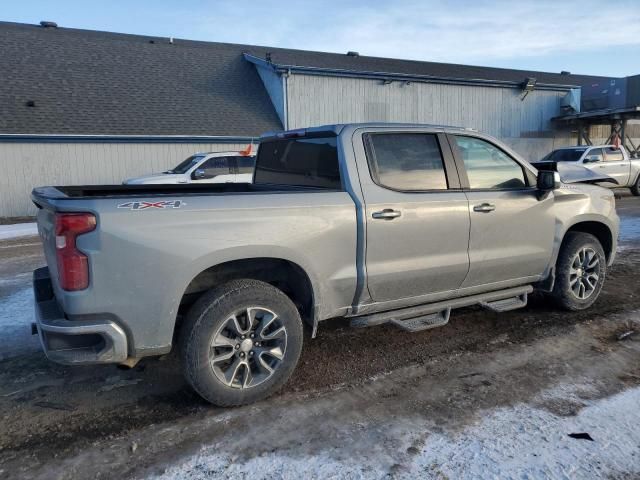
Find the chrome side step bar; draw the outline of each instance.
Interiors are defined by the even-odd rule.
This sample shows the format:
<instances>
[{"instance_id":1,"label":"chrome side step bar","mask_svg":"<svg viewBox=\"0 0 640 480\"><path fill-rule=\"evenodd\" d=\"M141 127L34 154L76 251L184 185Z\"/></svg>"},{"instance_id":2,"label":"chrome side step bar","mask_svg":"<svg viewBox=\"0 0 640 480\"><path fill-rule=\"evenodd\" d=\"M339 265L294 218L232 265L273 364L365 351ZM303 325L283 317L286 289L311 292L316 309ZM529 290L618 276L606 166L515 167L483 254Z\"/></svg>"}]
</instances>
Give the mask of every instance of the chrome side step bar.
<instances>
[{"instance_id":1,"label":"chrome side step bar","mask_svg":"<svg viewBox=\"0 0 640 480\"><path fill-rule=\"evenodd\" d=\"M527 285L498 291L474 295L428 304L384 312L354 317L350 323L352 327L360 328L390 323L408 331L419 331L446 325L449 320L451 309L475 305L480 305L485 308L498 312L508 311L526 306L527 302L527 295L533 291L532 285Z\"/></svg>"}]
</instances>

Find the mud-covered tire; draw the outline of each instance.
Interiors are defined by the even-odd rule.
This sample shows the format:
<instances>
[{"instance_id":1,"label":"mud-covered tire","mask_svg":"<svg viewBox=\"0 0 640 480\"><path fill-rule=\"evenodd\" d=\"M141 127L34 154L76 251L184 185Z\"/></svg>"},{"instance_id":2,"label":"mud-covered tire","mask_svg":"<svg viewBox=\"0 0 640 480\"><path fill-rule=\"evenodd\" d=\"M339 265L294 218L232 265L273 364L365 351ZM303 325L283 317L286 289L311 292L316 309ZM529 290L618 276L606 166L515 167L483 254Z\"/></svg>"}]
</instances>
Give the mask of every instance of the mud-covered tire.
<instances>
[{"instance_id":1,"label":"mud-covered tire","mask_svg":"<svg viewBox=\"0 0 640 480\"><path fill-rule=\"evenodd\" d=\"M605 280L606 272L606 257L602 246L596 237L590 234L581 232L569 232L566 236L561 247L556 264L556 276L552 295L560 306L568 310L577 311L589 308L598 298ZM586 252L586 260L581 260L583 253ZM591 287L590 293L586 291ZM591 286L595 277L595 283Z\"/></svg>"},{"instance_id":2,"label":"mud-covered tire","mask_svg":"<svg viewBox=\"0 0 640 480\"><path fill-rule=\"evenodd\" d=\"M181 328L179 343L185 377L194 390L206 400L217 406L237 406L252 403L266 398L281 388L291 375L296 366L301 352L303 340L303 327L299 312L290 299L280 290L266 283L254 280L235 280L204 293L190 309Z\"/></svg>"},{"instance_id":3,"label":"mud-covered tire","mask_svg":"<svg viewBox=\"0 0 640 480\"><path fill-rule=\"evenodd\" d=\"M638 175L634 184L630 189L631 193L635 196L640 196L640 175Z\"/></svg>"}]
</instances>

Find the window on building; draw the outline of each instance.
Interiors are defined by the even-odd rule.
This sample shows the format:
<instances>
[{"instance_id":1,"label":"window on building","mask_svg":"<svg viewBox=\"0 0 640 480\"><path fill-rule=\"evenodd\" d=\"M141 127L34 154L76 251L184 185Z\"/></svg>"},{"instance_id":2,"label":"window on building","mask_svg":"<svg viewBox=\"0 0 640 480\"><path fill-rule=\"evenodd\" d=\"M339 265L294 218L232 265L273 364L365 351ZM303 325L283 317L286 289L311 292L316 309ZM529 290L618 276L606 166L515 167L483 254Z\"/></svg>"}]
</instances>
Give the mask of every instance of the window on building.
<instances>
[{"instance_id":1,"label":"window on building","mask_svg":"<svg viewBox=\"0 0 640 480\"><path fill-rule=\"evenodd\" d=\"M406 191L447 190L447 182L442 155L436 135L430 134L389 133L387 134L370 134L370 157L369 162L372 175L377 184L395 190Z\"/></svg>"},{"instance_id":2,"label":"window on building","mask_svg":"<svg viewBox=\"0 0 640 480\"><path fill-rule=\"evenodd\" d=\"M460 135L455 137L456 143L463 160L471 189L513 189L526 187L527 183L523 167L507 154L487 141L473 137Z\"/></svg>"}]
</instances>

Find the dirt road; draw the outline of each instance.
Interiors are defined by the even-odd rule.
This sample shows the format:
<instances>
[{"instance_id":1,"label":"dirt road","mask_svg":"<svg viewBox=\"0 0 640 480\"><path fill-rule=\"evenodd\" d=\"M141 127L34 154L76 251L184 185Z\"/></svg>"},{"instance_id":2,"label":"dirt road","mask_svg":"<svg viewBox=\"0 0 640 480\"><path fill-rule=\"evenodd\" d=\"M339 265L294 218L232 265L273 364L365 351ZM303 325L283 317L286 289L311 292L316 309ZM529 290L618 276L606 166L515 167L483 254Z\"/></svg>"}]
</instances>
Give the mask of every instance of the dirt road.
<instances>
[{"instance_id":1,"label":"dirt road","mask_svg":"<svg viewBox=\"0 0 640 480\"><path fill-rule=\"evenodd\" d=\"M640 262L640 200L626 195L617 202L623 225L617 262L609 274L601 297L591 311L576 313L560 312L535 295L525 310L498 314L475 308L454 311L449 326L412 335L386 326L360 330L351 329L341 319L322 326L317 339L306 343L300 365L282 392L265 402L244 408L220 409L206 405L184 385L176 356L145 360L132 370L121 370L114 366L64 367L47 362L28 329L32 314L29 286L31 270L42 263L40 244L32 237L0 242L0 478L121 478L160 475L167 478L204 478L253 476L258 478L347 476L351 478L369 478L421 476L443 478L457 472L456 465L463 465L473 477L472 465L481 464L487 473L502 476L512 466L518 474L554 476L558 442L566 442L566 462L576 461L568 476L586 473L620 476L640 474L640 452L635 459L622 451L603 454L603 439L612 434L640 449L640 434L627 425L635 413L623 411L629 403L637 405L640 380L640 292L637 273ZM605 429L594 443L601 453L586 450L591 442L563 436L554 440L552 430L577 428L594 418L604 418L612 408L620 411L621 418L613 417L606 424L615 427L615 434ZM493 432L479 448L477 442L488 432ZM510 439L500 446L499 438Z\"/></svg>"}]
</instances>

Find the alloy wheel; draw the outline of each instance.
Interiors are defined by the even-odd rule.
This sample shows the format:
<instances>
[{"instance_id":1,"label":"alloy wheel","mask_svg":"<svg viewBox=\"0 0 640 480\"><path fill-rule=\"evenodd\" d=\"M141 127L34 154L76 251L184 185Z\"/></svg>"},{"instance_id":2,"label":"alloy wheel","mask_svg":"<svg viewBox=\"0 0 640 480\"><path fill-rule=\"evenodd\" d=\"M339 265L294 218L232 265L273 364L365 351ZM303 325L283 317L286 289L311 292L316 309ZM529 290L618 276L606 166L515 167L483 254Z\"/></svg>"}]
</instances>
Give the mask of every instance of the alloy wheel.
<instances>
[{"instance_id":1,"label":"alloy wheel","mask_svg":"<svg viewBox=\"0 0 640 480\"><path fill-rule=\"evenodd\" d=\"M283 323L276 313L263 307L253 306L235 312L228 317L212 337L209 356L211 368L218 379L224 384L233 388L245 389L257 386L269 379L275 372L281 364L286 352L287 340L287 332Z\"/></svg>"},{"instance_id":2,"label":"alloy wheel","mask_svg":"<svg viewBox=\"0 0 640 480\"><path fill-rule=\"evenodd\" d=\"M583 247L574 256L571 262L569 277L569 281L570 289L577 298L584 300L590 297L596 289L599 279L599 274L600 260L595 250L589 247Z\"/></svg>"}]
</instances>

